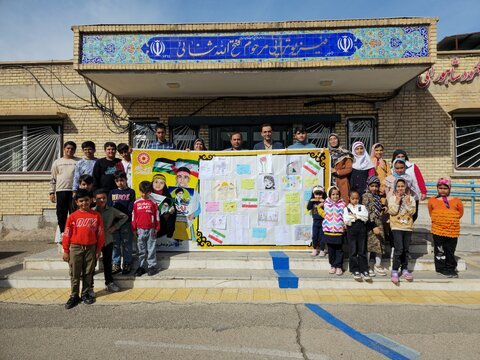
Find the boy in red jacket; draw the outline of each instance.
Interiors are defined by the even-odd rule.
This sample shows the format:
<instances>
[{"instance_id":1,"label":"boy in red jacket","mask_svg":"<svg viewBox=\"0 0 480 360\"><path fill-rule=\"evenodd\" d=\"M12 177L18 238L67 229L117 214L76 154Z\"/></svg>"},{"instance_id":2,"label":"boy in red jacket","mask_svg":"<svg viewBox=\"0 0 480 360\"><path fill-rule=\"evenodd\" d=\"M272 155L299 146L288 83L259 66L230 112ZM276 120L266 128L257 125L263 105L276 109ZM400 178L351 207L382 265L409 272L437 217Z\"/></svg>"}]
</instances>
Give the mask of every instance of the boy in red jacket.
<instances>
[{"instance_id":1,"label":"boy in red jacket","mask_svg":"<svg viewBox=\"0 0 480 360\"><path fill-rule=\"evenodd\" d=\"M139 185L139 189L142 197L134 203L132 215L132 229L137 241L139 261L139 266L135 273L135 276L141 276L147 272L144 267L146 261L148 268L148 275L152 277L156 272L157 261L156 256L156 234L160 229L160 224L158 206L155 202L149 199L149 196L152 191L152 184L148 181L142 181Z\"/></svg>"},{"instance_id":2,"label":"boy in red jacket","mask_svg":"<svg viewBox=\"0 0 480 360\"><path fill-rule=\"evenodd\" d=\"M104 233L102 217L98 212L91 210L90 206L92 199L92 193L80 188L74 197L78 210L71 214L68 218L66 224L62 242L64 253L63 260L69 263L71 280L71 295L64 307L70 309L76 306L82 300L87 304L93 304L96 300L88 293L91 286L92 275L95 267L95 260L99 258L100 253L104 243ZM82 278L82 298L79 297L80 278Z\"/></svg>"}]
</instances>

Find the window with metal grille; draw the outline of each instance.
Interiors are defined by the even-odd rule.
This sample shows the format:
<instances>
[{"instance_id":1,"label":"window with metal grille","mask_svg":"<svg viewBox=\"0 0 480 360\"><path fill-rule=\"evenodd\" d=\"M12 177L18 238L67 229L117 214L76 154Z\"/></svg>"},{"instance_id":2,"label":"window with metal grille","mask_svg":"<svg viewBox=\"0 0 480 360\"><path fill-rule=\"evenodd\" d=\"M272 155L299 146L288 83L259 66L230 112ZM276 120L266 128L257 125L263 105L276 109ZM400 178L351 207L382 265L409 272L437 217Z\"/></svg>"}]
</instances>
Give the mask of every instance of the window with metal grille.
<instances>
[{"instance_id":1,"label":"window with metal grille","mask_svg":"<svg viewBox=\"0 0 480 360\"><path fill-rule=\"evenodd\" d=\"M0 161L0 172L6 173L49 172L53 161L61 155L61 143L62 127L59 125L12 125L0 125L0 154L2 154Z\"/></svg>"},{"instance_id":2,"label":"window with metal grille","mask_svg":"<svg viewBox=\"0 0 480 360\"><path fill-rule=\"evenodd\" d=\"M363 142L367 151L370 151L371 147L374 143L375 139L375 117L348 117L347 120L347 133L348 149L350 150L353 143L359 141Z\"/></svg>"},{"instance_id":3,"label":"window with metal grille","mask_svg":"<svg viewBox=\"0 0 480 360\"><path fill-rule=\"evenodd\" d=\"M321 123L318 123L307 126L308 141L313 144L318 148L328 148L328 135L333 132L333 126Z\"/></svg>"},{"instance_id":4,"label":"window with metal grille","mask_svg":"<svg viewBox=\"0 0 480 360\"><path fill-rule=\"evenodd\" d=\"M455 164L457 169L466 170L476 170L480 169L480 113L479 115L463 116L454 117L455 123Z\"/></svg>"}]
</instances>

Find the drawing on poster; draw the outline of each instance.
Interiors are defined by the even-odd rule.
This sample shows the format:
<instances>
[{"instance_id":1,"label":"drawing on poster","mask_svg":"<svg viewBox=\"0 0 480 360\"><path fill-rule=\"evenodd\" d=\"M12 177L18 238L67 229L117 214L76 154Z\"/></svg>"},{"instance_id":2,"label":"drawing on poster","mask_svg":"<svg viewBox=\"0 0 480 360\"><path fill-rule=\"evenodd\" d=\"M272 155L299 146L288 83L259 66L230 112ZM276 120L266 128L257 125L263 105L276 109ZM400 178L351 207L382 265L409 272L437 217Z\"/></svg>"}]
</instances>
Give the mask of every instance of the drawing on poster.
<instances>
[{"instance_id":1,"label":"drawing on poster","mask_svg":"<svg viewBox=\"0 0 480 360\"><path fill-rule=\"evenodd\" d=\"M259 208L258 213L258 224L262 226L272 226L277 224L278 222L278 209L276 208Z\"/></svg>"},{"instance_id":2,"label":"drawing on poster","mask_svg":"<svg viewBox=\"0 0 480 360\"><path fill-rule=\"evenodd\" d=\"M303 179L303 184L304 188L312 188L317 185L318 185L320 181L319 180L317 176L304 176Z\"/></svg>"},{"instance_id":3,"label":"drawing on poster","mask_svg":"<svg viewBox=\"0 0 480 360\"><path fill-rule=\"evenodd\" d=\"M309 159L304 163L303 168L315 176L321 171L321 168L319 164L313 159Z\"/></svg>"},{"instance_id":4,"label":"drawing on poster","mask_svg":"<svg viewBox=\"0 0 480 360\"><path fill-rule=\"evenodd\" d=\"M238 175L250 175L251 173L251 169L249 164L237 164L236 169Z\"/></svg>"},{"instance_id":5,"label":"drawing on poster","mask_svg":"<svg viewBox=\"0 0 480 360\"><path fill-rule=\"evenodd\" d=\"M260 189L271 190L275 190L276 186L276 184L275 177L271 175L260 175L258 178L258 188Z\"/></svg>"},{"instance_id":6,"label":"drawing on poster","mask_svg":"<svg viewBox=\"0 0 480 360\"><path fill-rule=\"evenodd\" d=\"M307 202L311 199L312 195L312 191L310 190L304 190L304 195L303 199L306 203Z\"/></svg>"},{"instance_id":7,"label":"drawing on poster","mask_svg":"<svg viewBox=\"0 0 480 360\"><path fill-rule=\"evenodd\" d=\"M183 187L178 187L171 191L172 198L174 199L174 204L176 208L177 212L177 215L187 215L188 213L188 208L190 203L191 197L190 190L193 192L193 189L181 188Z\"/></svg>"},{"instance_id":8,"label":"drawing on poster","mask_svg":"<svg viewBox=\"0 0 480 360\"><path fill-rule=\"evenodd\" d=\"M208 212L218 212L220 209L220 203L215 201L207 201L205 204L205 211Z\"/></svg>"},{"instance_id":9,"label":"drawing on poster","mask_svg":"<svg viewBox=\"0 0 480 360\"><path fill-rule=\"evenodd\" d=\"M214 241L219 244L223 244L224 240L225 242L226 237L225 233L217 230L215 229L211 229L210 233L208 234L207 238Z\"/></svg>"},{"instance_id":10,"label":"drawing on poster","mask_svg":"<svg viewBox=\"0 0 480 360\"><path fill-rule=\"evenodd\" d=\"M293 203L286 203L285 206L285 212L286 224L289 225L300 224L300 208L299 204Z\"/></svg>"},{"instance_id":11,"label":"drawing on poster","mask_svg":"<svg viewBox=\"0 0 480 360\"><path fill-rule=\"evenodd\" d=\"M308 225L299 225L295 226L295 236L294 238L297 243L307 244L311 242L312 240L312 227Z\"/></svg>"},{"instance_id":12,"label":"drawing on poster","mask_svg":"<svg viewBox=\"0 0 480 360\"><path fill-rule=\"evenodd\" d=\"M255 189L255 179L241 179L241 189L246 190L251 190Z\"/></svg>"},{"instance_id":13,"label":"drawing on poster","mask_svg":"<svg viewBox=\"0 0 480 360\"><path fill-rule=\"evenodd\" d=\"M214 158L214 172L215 176L228 176L229 174L229 168L228 163L229 165L229 159L226 157L219 156Z\"/></svg>"},{"instance_id":14,"label":"drawing on poster","mask_svg":"<svg viewBox=\"0 0 480 360\"><path fill-rule=\"evenodd\" d=\"M226 229L227 223L227 216L224 214L207 214L207 219L206 223L208 228L212 229L213 228L224 230Z\"/></svg>"},{"instance_id":15,"label":"drawing on poster","mask_svg":"<svg viewBox=\"0 0 480 360\"><path fill-rule=\"evenodd\" d=\"M237 202L235 201L227 201L223 203L223 212L226 213L233 213L237 211Z\"/></svg>"},{"instance_id":16,"label":"drawing on poster","mask_svg":"<svg viewBox=\"0 0 480 360\"><path fill-rule=\"evenodd\" d=\"M261 155L257 155L258 173L261 174L272 174L273 172L273 167L272 154L259 154Z\"/></svg>"},{"instance_id":17,"label":"drawing on poster","mask_svg":"<svg viewBox=\"0 0 480 360\"><path fill-rule=\"evenodd\" d=\"M252 237L254 238L265 239L267 236L267 229L264 227L253 227L252 232Z\"/></svg>"},{"instance_id":18,"label":"drawing on poster","mask_svg":"<svg viewBox=\"0 0 480 360\"><path fill-rule=\"evenodd\" d=\"M284 191L285 190L297 190L302 188L302 177L299 175L287 175L282 177L282 182Z\"/></svg>"},{"instance_id":19,"label":"drawing on poster","mask_svg":"<svg viewBox=\"0 0 480 360\"><path fill-rule=\"evenodd\" d=\"M296 155L288 155L287 158L286 174L289 175L299 175L301 171L302 163L302 156Z\"/></svg>"},{"instance_id":20,"label":"drawing on poster","mask_svg":"<svg viewBox=\"0 0 480 360\"><path fill-rule=\"evenodd\" d=\"M284 193L285 195L285 202L288 203L297 203L298 206L300 206L300 193L296 191L289 191Z\"/></svg>"},{"instance_id":21,"label":"drawing on poster","mask_svg":"<svg viewBox=\"0 0 480 360\"><path fill-rule=\"evenodd\" d=\"M199 176L201 180L210 180L214 178L214 162L211 160L201 160L199 166L200 172Z\"/></svg>"},{"instance_id":22,"label":"drawing on poster","mask_svg":"<svg viewBox=\"0 0 480 360\"><path fill-rule=\"evenodd\" d=\"M277 191L260 191L259 194L259 205L264 206L278 206L279 202L279 192Z\"/></svg>"},{"instance_id":23,"label":"drawing on poster","mask_svg":"<svg viewBox=\"0 0 480 360\"><path fill-rule=\"evenodd\" d=\"M275 245L279 246L284 245L291 245L292 242L290 230L290 226L284 225L275 226L274 230L275 244Z\"/></svg>"},{"instance_id":24,"label":"drawing on poster","mask_svg":"<svg viewBox=\"0 0 480 360\"><path fill-rule=\"evenodd\" d=\"M258 198L242 198L241 200L242 204L242 208L253 209L259 208L258 207Z\"/></svg>"},{"instance_id":25,"label":"drawing on poster","mask_svg":"<svg viewBox=\"0 0 480 360\"><path fill-rule=\"evenodd\" d=\"M229 181L224 180L220 181L214 181L213 184L213 188L214 200L217 201L223 201L234 200L236 197L236 186L234 181Z\"/></svg>"},{"instance_id":26,"label":"drawing on poster","mask_svg":"<svg viewBox=\"0 0 480 360\"><path fill-rule=\"evenodd\" d=\"M249 216L245 214L233 214L229 216L229 220L232 228L243 229L248 229L250 226Z\"/></svg>"}]
</instances>

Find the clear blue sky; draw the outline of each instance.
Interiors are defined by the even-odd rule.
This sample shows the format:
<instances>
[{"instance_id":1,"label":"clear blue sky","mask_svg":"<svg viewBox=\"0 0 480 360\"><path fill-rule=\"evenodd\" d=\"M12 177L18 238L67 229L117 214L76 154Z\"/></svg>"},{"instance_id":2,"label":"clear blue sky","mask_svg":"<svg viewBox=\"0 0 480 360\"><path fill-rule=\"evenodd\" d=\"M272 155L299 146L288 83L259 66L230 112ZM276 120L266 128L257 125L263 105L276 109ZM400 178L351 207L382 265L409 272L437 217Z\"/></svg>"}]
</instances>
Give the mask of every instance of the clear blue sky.
<instances>
[{"instance_id":1,"label":"clear blue sky","mask_svg":"<svg viewBox=\"0 0 480 360\"><path fill-rule=\"evenodd\" d=\"M150 24L173 23L214 22L241 22L307 20L348 19L394 17L439 17L437 41L449 35L480 31L479 18L480 0L405 0L401 1L389 0L288 0L124 0L49 0L0 0L0 61L43 60L64 60L73 58L73 35L71 29L71 25L104 24Z\"/></svg>"}]
</instances>

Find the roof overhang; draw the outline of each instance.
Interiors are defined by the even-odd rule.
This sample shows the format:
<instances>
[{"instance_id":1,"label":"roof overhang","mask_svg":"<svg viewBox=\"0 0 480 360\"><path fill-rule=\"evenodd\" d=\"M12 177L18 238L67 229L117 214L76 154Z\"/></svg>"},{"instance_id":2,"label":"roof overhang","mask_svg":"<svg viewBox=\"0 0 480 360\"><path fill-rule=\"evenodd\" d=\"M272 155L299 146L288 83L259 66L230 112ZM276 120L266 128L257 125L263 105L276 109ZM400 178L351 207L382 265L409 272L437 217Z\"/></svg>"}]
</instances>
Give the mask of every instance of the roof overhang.
<instances>
[{"instance_id":1,"label":"roof overhang","mask_svg":"<svg viewBox=\"0 0 480 360\"><path fill-rule=\"evenodd\" d=\"M429 68L436 61L436 18L400 18L388 19L267 23L160 25L124 25L74 26L75 40L74 68L87 78L118 97L176 97L264 96L318 95L329 94L382 93L394 91Z\"/></svg>"}]
</instances>

